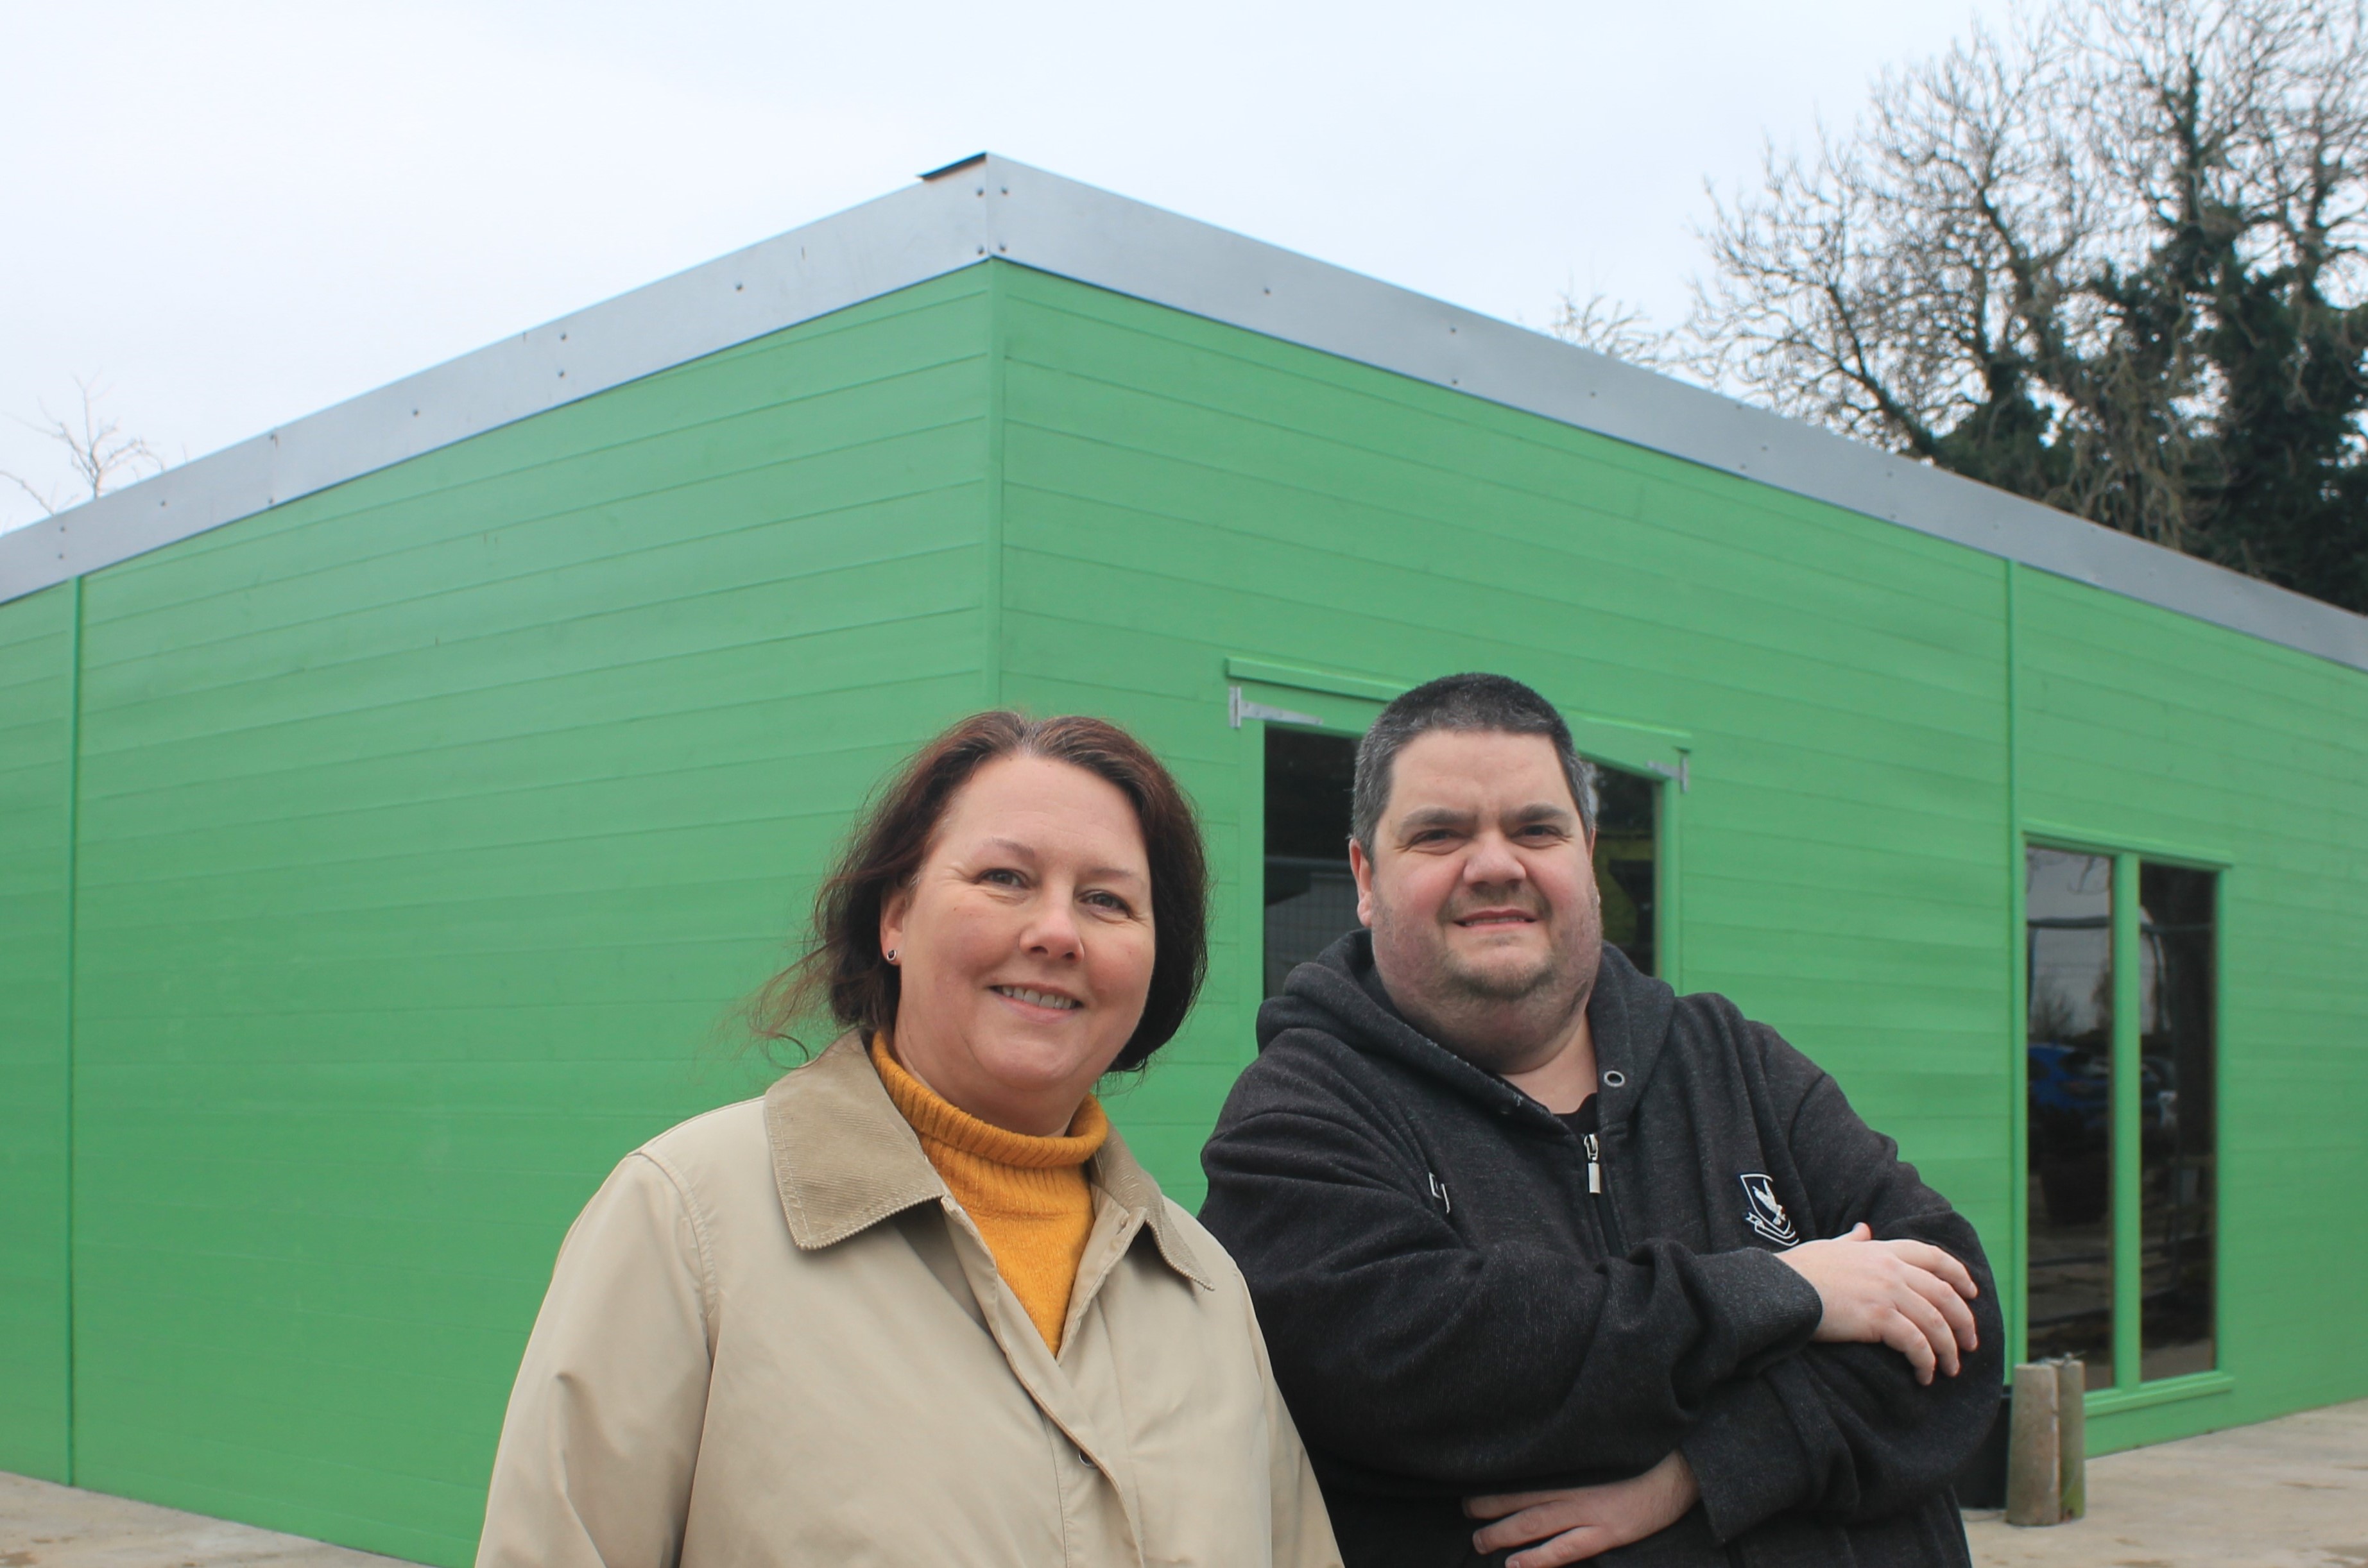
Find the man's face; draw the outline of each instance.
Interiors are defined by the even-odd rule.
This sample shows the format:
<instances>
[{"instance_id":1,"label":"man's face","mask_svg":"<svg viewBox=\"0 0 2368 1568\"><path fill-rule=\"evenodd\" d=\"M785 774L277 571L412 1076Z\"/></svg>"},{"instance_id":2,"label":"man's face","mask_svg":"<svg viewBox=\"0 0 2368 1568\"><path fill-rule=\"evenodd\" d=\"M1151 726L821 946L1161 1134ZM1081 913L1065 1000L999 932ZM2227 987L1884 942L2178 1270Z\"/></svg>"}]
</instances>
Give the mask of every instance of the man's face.
<instances>
[{"instance_id":1,"label":"man's face","mask_svg":"<svg viewBox=\"0 0 2368 1568\"><path fill-rule=\"evenodd\" d=\"M1409 742L1397 755L1372 857L1351 844L1360 919L1372 930L1376 967L1394 1002L1439 1042L1495 1073L1522 1072L1553 1052L1580 1017L1598 969L1602 929L1589 840L1549 738L1497 732L1431 731Z\"/></svg>"}]
</instances>

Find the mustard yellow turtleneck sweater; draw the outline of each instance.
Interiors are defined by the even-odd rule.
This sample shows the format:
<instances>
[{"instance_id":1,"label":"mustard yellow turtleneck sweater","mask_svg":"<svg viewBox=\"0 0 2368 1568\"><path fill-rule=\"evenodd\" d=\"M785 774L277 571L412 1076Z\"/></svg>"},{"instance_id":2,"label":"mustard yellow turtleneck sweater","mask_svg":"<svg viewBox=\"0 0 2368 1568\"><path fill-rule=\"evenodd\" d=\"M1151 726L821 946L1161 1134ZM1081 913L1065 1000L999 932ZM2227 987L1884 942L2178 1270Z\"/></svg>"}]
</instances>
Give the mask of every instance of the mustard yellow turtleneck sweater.
<instances>
[{"instance_id":1,"label":"mustard yellow turtleneck sweater","mask_svg":"<svg viewBox=\"0 0 2368 1568\"><path fill-rule=\"evenodd\" d=\"M917 1134L924 1153L980 1232L998 1267L1048 1346L1057 1355L1074 1282L1091 1228L1094 1200L1083 1166L1107 1139L1110 1123L1095 1098L1087 1097L1064 1136L1032 1136L997 1128L949 1103L901 1065L882 1039L875 1039L871 1053L889 1097Z\"/></svg>"}]
</instances>

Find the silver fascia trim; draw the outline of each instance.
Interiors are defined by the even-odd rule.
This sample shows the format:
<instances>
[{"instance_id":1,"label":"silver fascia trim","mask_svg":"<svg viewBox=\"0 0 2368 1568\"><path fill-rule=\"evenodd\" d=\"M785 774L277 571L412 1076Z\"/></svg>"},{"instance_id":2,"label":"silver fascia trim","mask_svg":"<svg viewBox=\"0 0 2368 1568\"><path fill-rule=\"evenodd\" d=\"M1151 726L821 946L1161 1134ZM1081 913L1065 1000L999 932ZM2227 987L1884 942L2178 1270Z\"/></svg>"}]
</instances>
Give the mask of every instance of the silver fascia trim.
<instances>
[{"instance_id":1,"label":"silver fascia trim","mask_svg":"<svg viewBox=\"0 0 2368 1568\"><path fill-rule=\"evenodd\" d=\"M1028 170L1009 182L1017 199L998 210L997 248L1032 267L1468 393L1926 533L2368 671L2368 619L1982 484L1476 312L1072 182Z\"/></svg>"},{"instance_id":2,"label":"silver fascia trim","mask_svg":"<svg viewBox=\"0 0 2368 1568\"><path fill-rule=\"evenodd\" d=\"M0 599L10 598L548 409L985 259L997 257L1492 401L1875 517L2366 671L2368 619L2039 505L1486 316L992 154L884 197L449 362L57 517L0 536Z\"/></svg>"},{"instance_id":3,"label":"silver fascia trim","mask_svg":"<svg viewBox=\"0 0 2368 1568\"><path fill-rule=\"evenodd\" d=\"M919 184L609 300L387 385L35 524L0 533L0 603L517 421L982 260L983 201L969 184L943 179Z\"/></svg>"}]
</instances>

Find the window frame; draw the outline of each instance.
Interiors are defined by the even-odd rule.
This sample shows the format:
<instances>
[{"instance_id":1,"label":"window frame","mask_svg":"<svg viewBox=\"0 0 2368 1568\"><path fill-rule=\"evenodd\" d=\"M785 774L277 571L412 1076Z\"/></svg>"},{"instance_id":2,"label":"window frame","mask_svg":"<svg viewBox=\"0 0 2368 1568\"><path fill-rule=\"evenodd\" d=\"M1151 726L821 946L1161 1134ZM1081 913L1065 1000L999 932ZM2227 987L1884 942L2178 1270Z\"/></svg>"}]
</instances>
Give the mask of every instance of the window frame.
<instances>
[{"instance_id":1,"label":"window frame","mask_svg":"<svg viewBox=\"0 0 2368 1568\"><path fill-rule=\"evenodd\" d=\"M2028 1352L2030 1187L2029 1164L2027 892L2029 851L2038 848L2108 858L2112 868L2112 1204L2113 1384L2088 1391L2086 1408L2093 1415L2228 1391L2234 1387L2222 1331L2225 1275L2222 1228L2215 1218L2213 1267L2215 1367L2212 1370L2149 1381L2143 1378L2143 971L2139 870L2142 861L2212 873L2214 883L2212 1029L2214 1103L2225 1108L2215 1148L2215 1203L2224 1205L2227 1187L2225 1129L2227 1040L2225 999L2231 881L2238 872L2233 857L2214 847L2091 830L2060 822L2026 818L2019 824L2011 889L2015 942L2012 982L2011 1141L2012 1289L2006 1307L2010 1365L2023 1361Z\"/></svg>"}]
</instances>

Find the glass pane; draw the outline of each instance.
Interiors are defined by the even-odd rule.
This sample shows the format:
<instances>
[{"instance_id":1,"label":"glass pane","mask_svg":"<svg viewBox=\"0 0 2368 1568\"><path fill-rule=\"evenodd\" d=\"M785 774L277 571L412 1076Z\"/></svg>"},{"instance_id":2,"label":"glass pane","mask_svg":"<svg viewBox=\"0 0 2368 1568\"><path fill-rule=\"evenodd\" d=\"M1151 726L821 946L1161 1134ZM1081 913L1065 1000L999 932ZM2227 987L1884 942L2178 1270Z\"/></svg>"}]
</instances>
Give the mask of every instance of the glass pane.
<instances>
[{"instance_id":1,"label":"glass pane","mask_svg":"<svg viewBox=\"0 0 2368 1568\"><path fill-rule=\"evenodd\" d=\"M2088 1387L2111 1387L2112 1310L2112 858L2033 847L2027 853L2028 1290L2028 1336L2031 1359L2073 1355L2086 1361Z\"/></svg>"},{"instance_id":2,"label":"glass pane","mask_svg":"<svg viewBox=\"0 0 2368 1568\"><path fill-rule=\"evenodd\" d=\"M1636 775L1605 769L1600 772L1598 825L1594 867L1602 899L1603 936L1646 973L1656 973L1656 876L1657 781Z\"/></svg>"},{"instance_id":3,"label":"glass pane","mask_svg":"<svg viewBox=\"0 0 2368 1568\"><path fill-rule=\"evenodd\" d=\"M2147 1381L2208 1370L2215 1366L2214 1313L2216 1108L2214 1092L2215 876L2209 872L2142 863L2140 869L2142 1254L2141 1376Z\"/></svg>"},{"instance_id":4,"label":"glass pane","mask_svg":"<svg viewBox=\"0 0 2368 1568\"><path fill-rule=\"evenodd\" d=\"M1357 741L1351 737L1269 725L1265 742L1265 869L1264 995L1279 994L1292 968L1315 958L1338 937L1358 927L1355 888L1348 859L1351 787Z\"/></svg>"}]
</instances>

